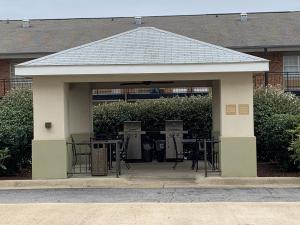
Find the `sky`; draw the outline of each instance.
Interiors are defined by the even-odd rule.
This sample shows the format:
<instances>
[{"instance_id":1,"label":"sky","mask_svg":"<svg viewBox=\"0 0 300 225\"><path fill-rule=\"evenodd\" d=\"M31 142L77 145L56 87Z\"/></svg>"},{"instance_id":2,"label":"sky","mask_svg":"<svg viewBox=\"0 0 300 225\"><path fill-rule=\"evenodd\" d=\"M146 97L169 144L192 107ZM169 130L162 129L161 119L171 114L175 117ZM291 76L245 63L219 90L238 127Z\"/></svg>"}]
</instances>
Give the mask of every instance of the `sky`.
<instances>
[{"instance_id":1,"label":"sky","mask_svg":"<svg viewBox=\"0 0 300 225\"><path fill-rule=\"evenodd\" d=\"M30 19L61 18L78 18L101 17L143 16L168 15L206 14L215 13L225 13L256 12L281 11L300 11L300 0L0 0L0 19Z\"/></svg>"}]
</instances>

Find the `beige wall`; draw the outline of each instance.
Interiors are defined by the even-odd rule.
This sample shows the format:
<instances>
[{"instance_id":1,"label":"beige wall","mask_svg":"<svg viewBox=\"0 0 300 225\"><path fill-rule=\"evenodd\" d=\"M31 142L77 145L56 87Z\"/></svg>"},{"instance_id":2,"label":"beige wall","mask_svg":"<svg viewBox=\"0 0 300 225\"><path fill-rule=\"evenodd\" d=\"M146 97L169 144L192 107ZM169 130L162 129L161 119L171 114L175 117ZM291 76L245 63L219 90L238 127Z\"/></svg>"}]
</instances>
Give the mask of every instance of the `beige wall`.
<instances>
[{"instance_id":1,"label":"beige wall","mask_svg":"<svg viewBox=\"0 0 300 225\"><path fill-rule=\"evenodd\" d=\"M67 139L70 134L74 134L89 133L92 131L91 92L90 83L65 83L61 80L37 78L33 78L33 91L34 113L34 140ZM51 122L53 126L49 129L45 128L45 122Z\"/></svg>"},{"instance_id":2,"label":"beige wall","mask_svg":"<svg viewBox=\"0 0 300 225\"><path fill-rule=\"evenodd\" d=\"M68 166L68 157L66 141L64 140L33 140L32 145L32 179L52 179L67 178Z\"/></svg>"},{"instance_id":3,"label":"beige wall","mask_svg":"<svg viewBox=\"0 0 300 225\"><path fill-rule=\"evenodd\" d=\"M252 74L248 73L246 74L232 74L225 78L221 79L221 87L220 85L221 93L221 129L221 137L253 137L254 135L253 105L253 91ZM247 104L249 107L249 115L239 115L238 104ZM237 115L226 115L226 105L230 105L232 104L236 104Z\"/></svg>"},{"instance_id":4,"label":"beige wall","mask_svg":"<svg viewBox=\"0 0 300 225\"><path fill-rule=\"evenodd\" d=\"M53 79L46 79L35 77L34 76L32 90L33 88L33 99L34 121L34 140L47 140L64 139L68 136L67 105L68 107L67 100L68 85L61 81ZM45 122L52 122L52 128L48 129L45 128Z\"/></svg>"},{"instance_id":5,"label":"beige wall","mask_svg":"<svg viewBox=\"0 0 300 225\"><path fill-rule=\"evenodd\" d=\"M253 101L253 93L252 74L248 73L243 74L231 74L228 76L221 79L220 86L216 85L214 87L218 90L214 91L218 94L220 90L220 118L221 116L220 125L220 143L218 146L220 153L220 163L222 176L227 177L252 177L257 175L256 148L256 141L254 135ZM249 106L249 114L245 115L240 115L239 108L239 104L244 104ZM226 111L226 105L236 105L236 115L229 115ZM215 95L214 99L219 99Z\"/></svg>"},{"instance_id":6,"label":"beige wall","mask_svg":"<svg viewBox=\"0 0 300 225\"><path fill-rule=\"evenodd\" d=\"M69 133L72 134L78 134L91 133L93 128L92 127L92 109L91 98L92 98L91 94L91 90L90 83L71 83L69 86Z\"/></svg>"},{"instance_id":7,"label":"beige wall","mask_svg":"<svg viewBox=\"0 0 300 225\"><path fill-rule=\"evenodd\" d=\"M220 155L221 175L224 177L253 177L257 176L256 150L256 137L220 137Z\"/></svg>"},{"instance_id":8,"label":"beige wall","mask_svg":"<svg viewBox=\"0 0 300 225\"><path fill-rule=\"evenodd\" d=\"M190 74L133 74L81 76L72 76L34 77L33 81L34 105L34 126L33 171L39 168L45 164L44 172L46 177L63 177L56 172L52 174L50 165L60 163L57 167L67 170L68 164L66 159L56 160L53 154L67 156L67 152L66 147L62 147L61 140L66 141L70 134L86 134L92 131L90 83L95 82L108 86L113 83L118 85L118 82L131 81L145 81L149 80L156 81L183 81L192 84L198 81L205 81L209 80L213 88L213 132L216 136L220 135L221 143L219 146L221 154L221 168L223 176L256 176L256 155L253 119L253 98L252 73L192 73ZM238 104L249 104L249 115L238 115ZM226 115L226 105L235 104L237 108L237 115ZM52 122L52 128L47 130L44 126L45 122ZM60 145L56 145L52 143L48 144L47 140L59 141ZM39 178L43 176L43 172L39 172ZM52 152L50 144L56 149ZM43 164L46 159L51 161ZM66 175L66 170L61 172Z\"/></svg>"},{"instance_id":9,"label":"beige wall","mask_svg":"<svg viewBox=\"0 0 300 225\"><path fill-rule=\"evenodd\" d=\"M33 98L34 120L34 139L32 143L32 175L33 179L44 179L67 178L67 164L68 160L67 153L67 146L66 139L69 135L68 116L68 96L69 88L67 84L59 80L51 79L44 80L43 78L33 77ZM48 129L45 126L45 122L52 122L52 127Z\"/></svg>"},{"instance_id":10,"label":"beige wall","mask_svg":"<svg viewBox=\"0 0 300 225\"><path fill-rule=\"evenodd\" d=\"M117 82L140 81L170 81L198 81L221 80L222 78L226 79L229 76L235 75L238 76L243 76L251 73L232 73L226 72L228 73L185 73L187 74L181 73L177 73L163 74L165 73L157 74L117 74L85 75L80 75L72 76L68 75L62 76L34 76L39 77L46 80L58 80L62 82L72 83L85 82L102 82L100 83L108 82L113 83ZM105 87L109 88L108 86Z\"/></svg>"}]
</instances>

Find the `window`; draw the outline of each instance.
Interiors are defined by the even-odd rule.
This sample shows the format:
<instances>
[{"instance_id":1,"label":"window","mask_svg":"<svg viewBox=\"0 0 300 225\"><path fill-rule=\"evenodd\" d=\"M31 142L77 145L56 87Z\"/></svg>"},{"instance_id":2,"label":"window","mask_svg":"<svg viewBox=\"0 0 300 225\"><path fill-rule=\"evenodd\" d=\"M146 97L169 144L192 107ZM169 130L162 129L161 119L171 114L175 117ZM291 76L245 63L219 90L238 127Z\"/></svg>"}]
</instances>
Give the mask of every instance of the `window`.
<instances>
[{"instance_id":1,"label":"window","mask_svg":"<svg viewBox=\"0 0 300 225\"><path fill-rule=\"evenodd\" d=\"M283 64L284 80L284 87L288 90L296 90L300 89L300 56L298 55L292 55L288 56L284 56Z\"/></svg>"},{"instance_id":2,"label":"window","mask_svg":"<svg viewBox=\"0 0 300 225\"><path fill-rule=\"evenodd\" d=\"M285 73L289 72L290 73L300 73L300 56L296 55L292 55L288 56L284 56L284 60L283 61L284 67L283 69Z\"/></svg>"},{"instance_id":3,"label":"window","mask_svg":"<svg viewBox=\"0 0 300 225\"><path fill-rule=\"evenodd\" d=\"M110 95L117 94L121 94L121 89L93 89L92 93L94 94L92 95Z\"/></svg>"},{"instance_id":4,"label":"window","mask_svg":"<svg viewBox=\"0 0 300 225\"><path fill-rule=\"evenodd\" d=\"M111 90L112 94L121 94L121 89L113 89Z\"/></svg>"},{"instance_id":5,"label":"window","mask_svg":"<svg viewBox=\"0 0 300 225\"><path fill-rule=\"evenodd\" d=\"M193 89L193 93L207 93L209 91L208 88L204 87L194 87Z\"/></svg>"},{"instance_id":6,"label":"window","mask_svg":"<svg viewBox=\"0 0 300 225\"><path fill-rule=\"evenodd\" d=\"M173 88L172 92L173 90L173 93L187 93L188 89L186 88Z\"/></svg>"}]
</instances>

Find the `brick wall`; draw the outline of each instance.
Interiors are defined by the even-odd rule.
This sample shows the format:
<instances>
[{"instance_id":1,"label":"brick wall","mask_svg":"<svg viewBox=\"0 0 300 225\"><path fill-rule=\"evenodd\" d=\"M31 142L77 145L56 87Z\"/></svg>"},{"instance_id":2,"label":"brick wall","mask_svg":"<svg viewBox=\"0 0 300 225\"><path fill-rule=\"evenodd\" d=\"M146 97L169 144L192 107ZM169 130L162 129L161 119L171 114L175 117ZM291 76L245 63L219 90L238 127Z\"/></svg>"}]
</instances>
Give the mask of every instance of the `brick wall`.
<instances>
[{"instance_id":1,"label":"brick wall","mask_svg":"<svg viewBox=\"0 0 300 225\"><path fill-rule=\"evenodd\" d=\"M0 97L4 95L4 94L9 88L7 84L2 81L1 80L6 79L10 79L10 62L9 60L1 59L0 58Z\"/></svg>"},{"instance_id":2,"label":"brick wall","mask_svg":"<svg viewBox=\"0 0 300 225\"><path fill-rule=\"evenodd\" d=\"M0 79L9 79L10 77L10 62L9 60L1 59L0 60Z\"/></svg>"},{"instance_id":3,"label":"brick wall","mask_svg":"<svg viewBox=\"0 0 300 225\"><path fill-rule=\"evenodd\" d=\"M252 55L253 55L270 60L269 69L268 83L274 86L282 86L283 82L283 75L281 74L283 71L283 54L280 52L268 52L266 57L264 57L264 53L248 53ZM264 85L264 73L258 73L260 74L255 74L253 78L255 87L259 87Z\"/></svg>"}]
</instances>

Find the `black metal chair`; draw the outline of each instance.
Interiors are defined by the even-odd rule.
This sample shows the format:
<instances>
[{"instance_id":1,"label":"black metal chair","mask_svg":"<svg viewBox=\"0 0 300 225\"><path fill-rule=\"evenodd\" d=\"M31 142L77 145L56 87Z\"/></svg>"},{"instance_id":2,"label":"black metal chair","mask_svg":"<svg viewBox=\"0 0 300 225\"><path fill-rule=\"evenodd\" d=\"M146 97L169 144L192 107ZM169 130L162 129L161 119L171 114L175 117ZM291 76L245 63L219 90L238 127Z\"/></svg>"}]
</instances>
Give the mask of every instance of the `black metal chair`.
<instances>
[{"instance_id":1,"label":"black metal chair","mask_svg":"<svg viewBox=\"0 0 300 225\"><path fill-rule=\"evenodd\" d=\"M128 135L125 139L124 144L123 142L121 153L120 151L120 155L121 161L122 159L125 163L127 169L130 169L131 168L129 162L128 164L127 152L130 138Z\"/></svg>"},{"instance_id":2,"label":"black metal chair","mask_svg":"<svg viewBox=\"0 0 300 225\"><path fill-rule=\"evenodd\" d=\"M192 159L192 170L196 169L197 172L199 167L199 162L201 151L202 153L201 144L201 139L198 137L197 137L195 142L193 146Z\"/></svg>"},{"instance_id":3,"label":"black metal chair","mask_svg":"<svg viewBox=\"0 0 300 225\"><path fill-rule=\"evenodd\" d=\"M85 143L81 144L82 143L76 143L72 135L71 134L71 139L72 153L75 160L73 160L72 166L75 167L78 161L78 157L82 157L86 156L88 159L88 165L86 165L86 171L88 167L89 171L91 168L91 158L92 156L91 151L91 147L90 145ZM82 152L76 147L80 145L89 145L90 150L85 152ZM80 169L81 171L81 167L80 165Z\"/></svg>"}]
</instances>

